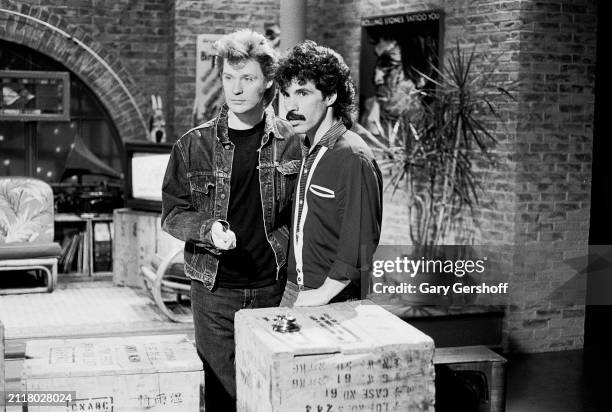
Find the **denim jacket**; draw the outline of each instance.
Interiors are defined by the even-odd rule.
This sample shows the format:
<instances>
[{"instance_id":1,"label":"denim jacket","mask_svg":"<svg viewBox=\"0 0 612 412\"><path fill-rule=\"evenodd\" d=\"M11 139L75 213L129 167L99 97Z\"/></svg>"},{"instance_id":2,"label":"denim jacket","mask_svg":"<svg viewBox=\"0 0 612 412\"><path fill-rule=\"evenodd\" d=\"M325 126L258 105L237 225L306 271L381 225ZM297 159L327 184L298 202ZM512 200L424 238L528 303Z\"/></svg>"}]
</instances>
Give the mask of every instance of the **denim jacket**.
<instances>
[{"instance_id":1,"label":"denim jacket","mask_svg":"<svg viewBox=\"0 0 612 412\"><path fill-rule=\"evenodd\" d=\"M171 235L186 242L184 252L185 272L188 277L203 282L207 288L212 289L215 283L219 255L224 252L214 247L211 237L211 226L216 220L226 224L228 210L234 146L228 137L228 107L224 104L217 117L189 131L174 144L162 186L162 228ZM265 233L275 255L277 267L277 278L287 262L292 196L301 157L300 140L288 123L276 117L272 109L268 107L266 111L264 133L259 150L259 180Z\"/></svg>"}]
</instances>

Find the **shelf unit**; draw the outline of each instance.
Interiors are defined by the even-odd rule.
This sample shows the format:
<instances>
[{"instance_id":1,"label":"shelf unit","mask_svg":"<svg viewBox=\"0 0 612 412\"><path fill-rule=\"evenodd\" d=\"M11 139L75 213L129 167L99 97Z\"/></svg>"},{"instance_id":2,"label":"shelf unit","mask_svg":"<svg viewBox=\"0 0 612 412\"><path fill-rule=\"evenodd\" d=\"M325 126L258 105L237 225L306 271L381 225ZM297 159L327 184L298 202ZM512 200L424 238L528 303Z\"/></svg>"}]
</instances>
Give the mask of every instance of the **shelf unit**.
<instances>
[{"instance_id":1,"label":"shelf unit","mask_svg":"<svg viewBox=\"0 0 612 412\"><path fill-rule=\"evenodd\" d=\"M96 276L105 276L112 275L112 228L113 218L112 214L83 214L57 213L54 218L55 224L55 231L56 241L61 245L64 252L66 245L66 237L71 235L77 234L82 238L82 242L79 241L82 250L73 255L71 259L70 268L74 266L72 261L78 253L82 253L82 268L77 262L77 272L70 272L71 275L79 275L91 277ZM96 245L95 232L95 224L108 224L108 229L109 239L108 252L110 256L110 270L96 271L95 264L95 249L101 245ZM60 274L62 274L62 267L60 267Z\"/></svg>"}]
</instances>

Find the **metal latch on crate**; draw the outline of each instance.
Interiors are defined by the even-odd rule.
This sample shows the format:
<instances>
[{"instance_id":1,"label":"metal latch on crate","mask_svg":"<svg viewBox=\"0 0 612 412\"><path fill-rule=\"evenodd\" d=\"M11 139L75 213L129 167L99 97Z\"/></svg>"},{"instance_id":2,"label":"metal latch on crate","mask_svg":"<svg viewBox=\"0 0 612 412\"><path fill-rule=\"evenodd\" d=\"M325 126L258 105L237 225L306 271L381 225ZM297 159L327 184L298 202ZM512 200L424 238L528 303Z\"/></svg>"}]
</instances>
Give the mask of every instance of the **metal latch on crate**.
<instances>
[{"instance_id":1,"label":"metal latch on crate","mask_svg":"<svg viewBox=\"0 0 612 412\"><path fill-rule=\"evenodd\" d=\"M272 326L272 327L275 332L284 333L298 332L301 327L297 323L295 317L289 314L283 315L277 315Z\"/></svg>"}]
</instances>

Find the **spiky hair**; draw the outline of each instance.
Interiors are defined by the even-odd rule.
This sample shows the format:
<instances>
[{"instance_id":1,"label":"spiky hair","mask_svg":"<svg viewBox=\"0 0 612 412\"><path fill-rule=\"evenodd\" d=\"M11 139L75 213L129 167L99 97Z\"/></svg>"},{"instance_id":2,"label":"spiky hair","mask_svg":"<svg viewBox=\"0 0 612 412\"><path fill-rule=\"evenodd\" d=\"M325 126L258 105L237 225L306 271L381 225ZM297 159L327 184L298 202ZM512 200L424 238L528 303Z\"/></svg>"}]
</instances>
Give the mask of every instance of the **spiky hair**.
<instances>
[{"instance_id":1,"label":"spiky hair","mask_svg":"<svg viewBox=\"0 0 612 412\"><path fill-rule=\"evenodd\" d=\"M216 52L216 63L221 74L225 60L232 65L240 65L249 60L254 60L259 64L264 76L267 81L273 80L278 66L278 58L276 53L267 40L263 35L249 29L243 29L224 36L213 45ZM274 85L265 92L264 99L266 103L270 103L275 95L276 90Z\"/></svg>"}]
</instances>

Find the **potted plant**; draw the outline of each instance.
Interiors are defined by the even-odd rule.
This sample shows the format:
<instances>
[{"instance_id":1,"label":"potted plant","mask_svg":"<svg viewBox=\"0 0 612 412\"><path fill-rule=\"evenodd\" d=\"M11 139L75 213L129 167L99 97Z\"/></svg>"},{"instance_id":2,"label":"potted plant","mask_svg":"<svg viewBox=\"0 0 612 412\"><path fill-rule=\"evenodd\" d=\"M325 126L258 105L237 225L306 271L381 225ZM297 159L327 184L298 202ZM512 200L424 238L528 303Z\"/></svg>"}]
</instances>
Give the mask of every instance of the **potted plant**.
<instances>
[{"instance_id":1,"label":"potted plant","mask_svg":"<svg viewBox=\"0 0 612 412\"><path fill-rule=\"evenodd\" d=\"M360 126L359 131L373 143L376 150L382 152L381 169L389 171L390 177L387 187L396 190L401 187L406 191L408 200L409 234L413 245L430 246L453 242L452 235L460 218L473 220L473 211L479 200L479 183L473 169L475 161L482 161L488 165L495 165L495 158L491 153L497 142L487 123L491 119L500 119L499 104L512 98L506 85L495 82L498 65L496 61L488 62L485 56L477 55L474 49L468 51L462 50L458 44L449 54L442 69L433 67L433 76L420 73L427 86L411 91L412 99L398 118L397 123L387 128L382 143Z\"/></svg>"},{"instance_id":2,"label":"potted plant","mask_svg":"<svg viewBox=\"0 0 612 412\"><path fill-rule=\"evenodd\" d=\"M388 177L385 189L403 189L407 193L408 228L411 246L379 251L379 253L401 254L412 259L423 257L434 260L451 261L474 258L476 252L470 245L472 239L465 239L465 234L475 222L474 211L479 203L480 183L473 166L477 162L487 167L495 167L496 159L492 152L497 142L490 125L492 121L501 120L500 104L513 98L508 89L512 83L498 81L499 61L477 53L474 49L464 50L458 45L450 51L442 68L432 67L431 74L418 73L422 81L412 82L413 87L406 87L403 100L397 99L401 104L402 109L394 122L387 122L385 127L377 126L378 137L373 136L362 125L357 125L357 132L367 139L378 153L380 167ZM405 295L387 298L398 301L394 304L405 309L405 317L448 313L452 305L470 303L451 295L447 296ZM444 286L457 280L455 276L438 276L418 277ZM385 281L390 284L399 284L407 279L401 272L386 275ZM461 280L471 283L470 275Z\"/></svg>"}]
</instances>

